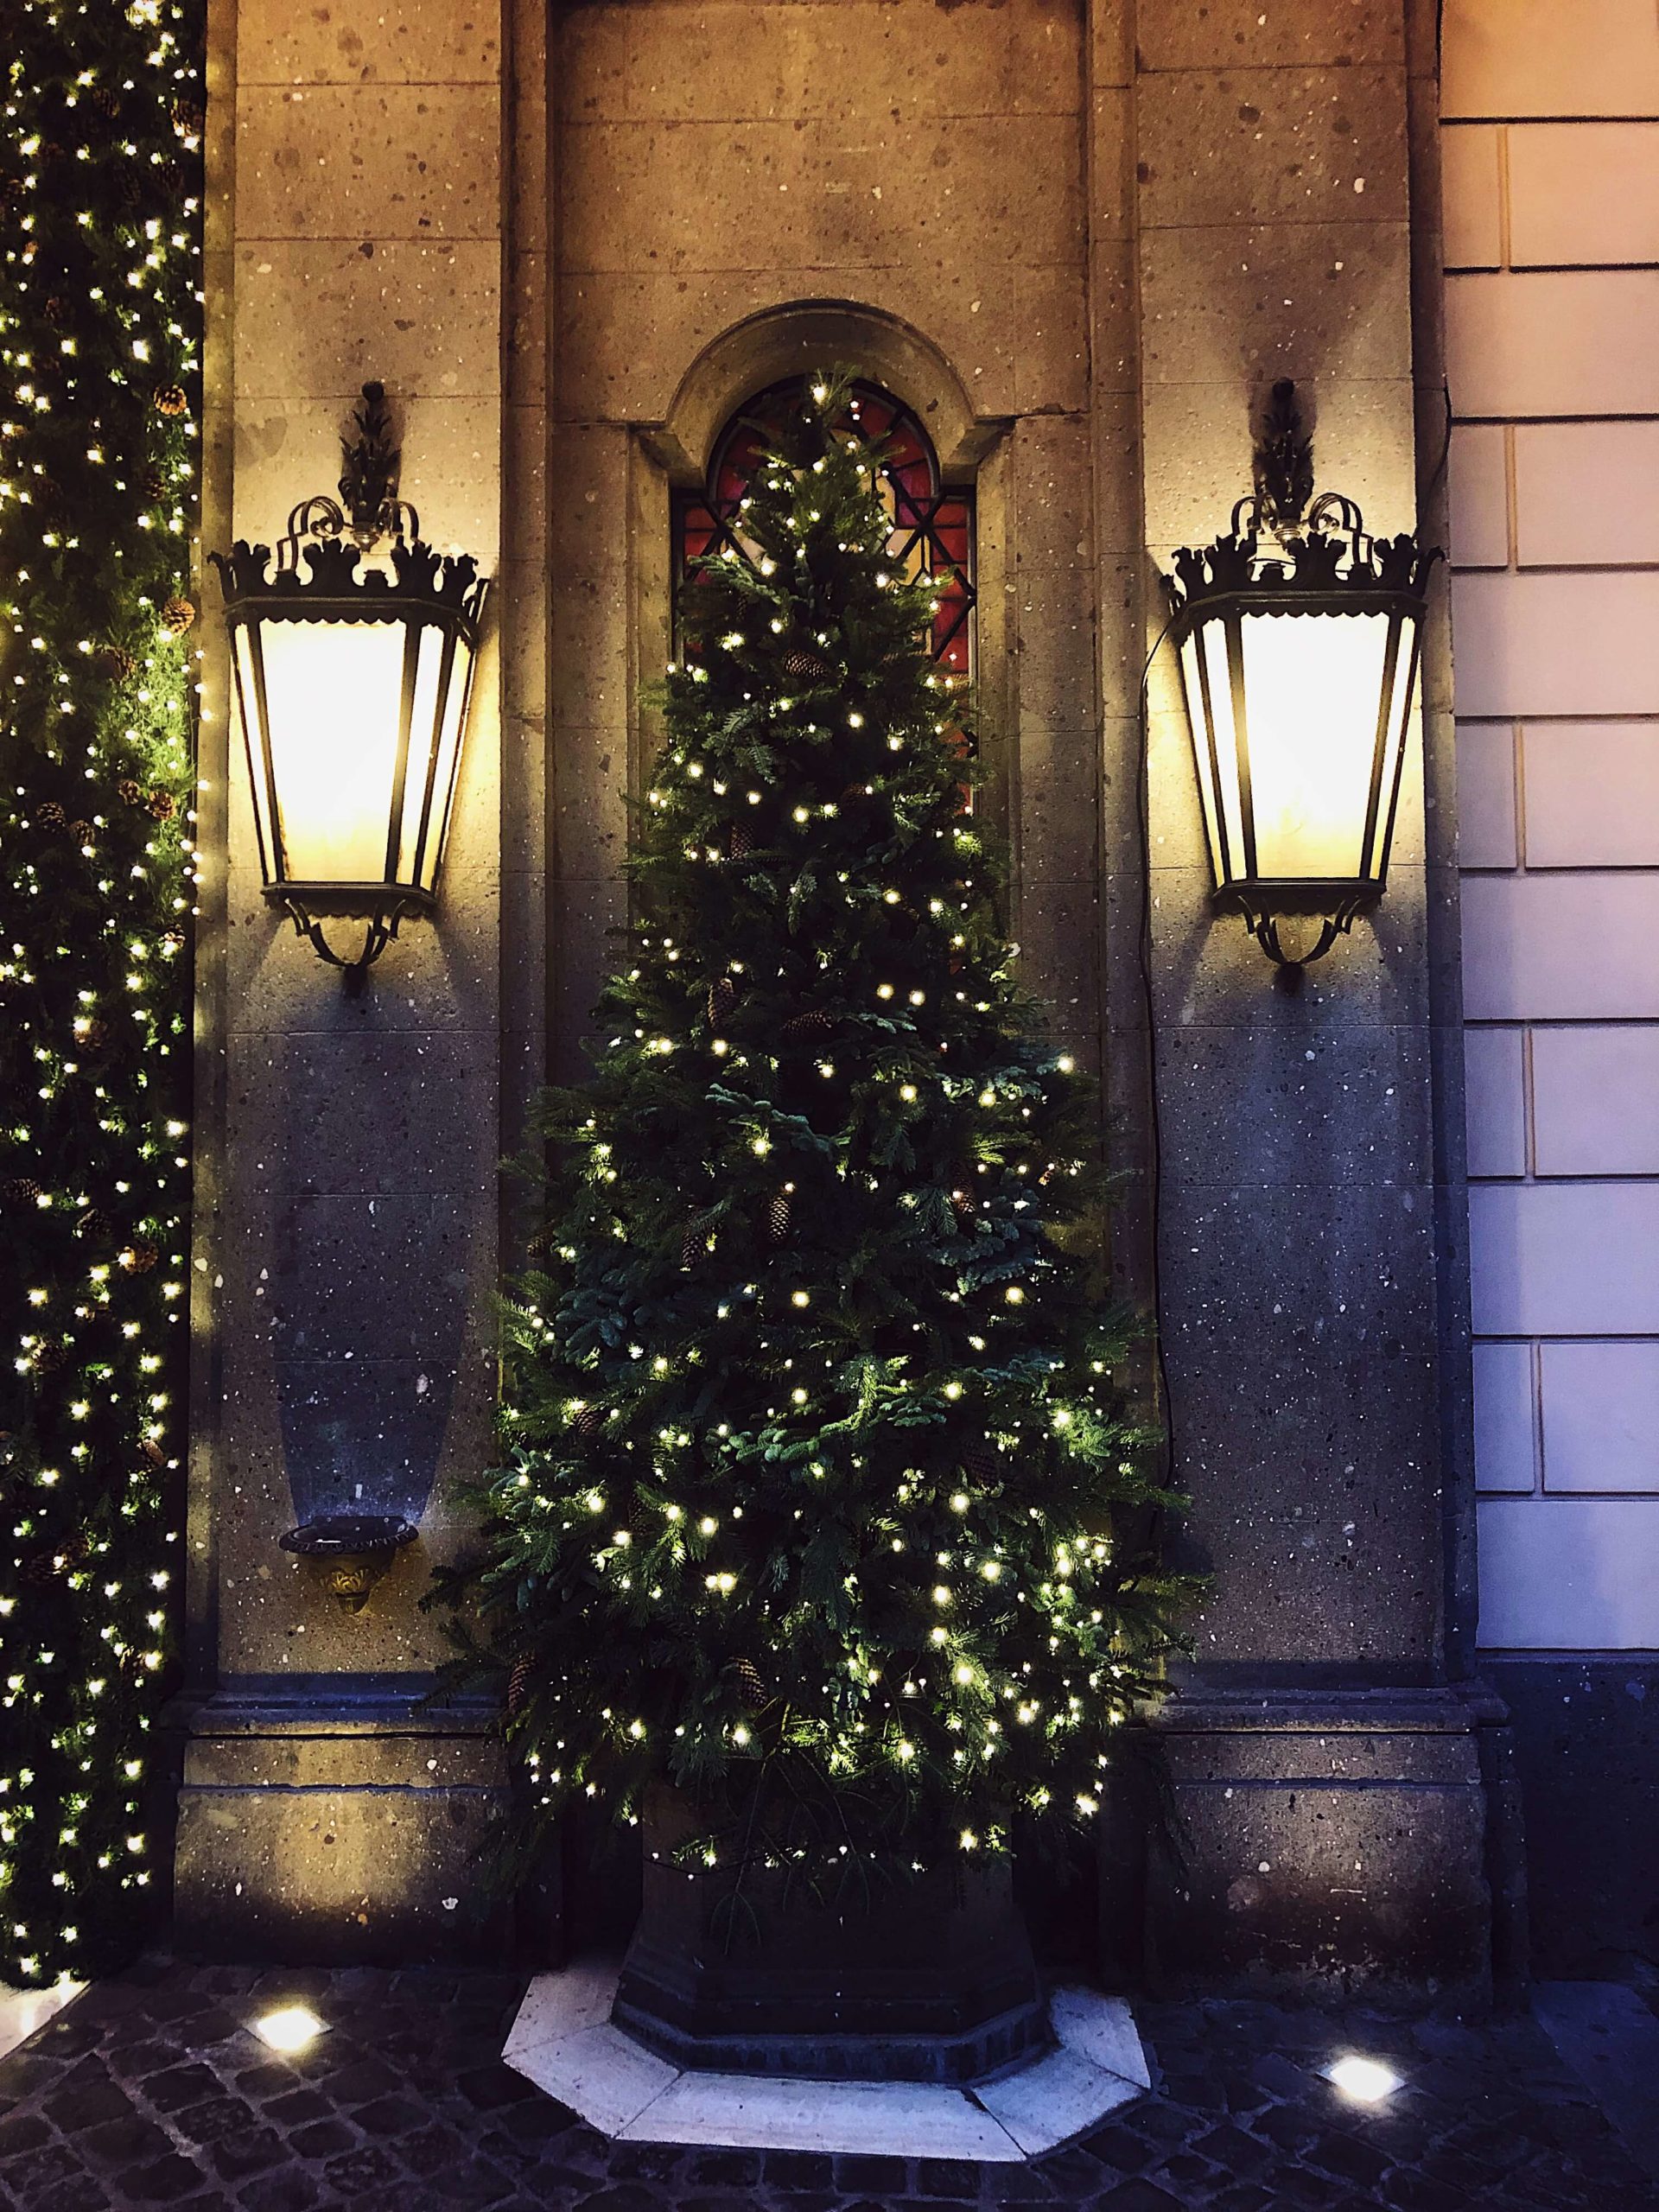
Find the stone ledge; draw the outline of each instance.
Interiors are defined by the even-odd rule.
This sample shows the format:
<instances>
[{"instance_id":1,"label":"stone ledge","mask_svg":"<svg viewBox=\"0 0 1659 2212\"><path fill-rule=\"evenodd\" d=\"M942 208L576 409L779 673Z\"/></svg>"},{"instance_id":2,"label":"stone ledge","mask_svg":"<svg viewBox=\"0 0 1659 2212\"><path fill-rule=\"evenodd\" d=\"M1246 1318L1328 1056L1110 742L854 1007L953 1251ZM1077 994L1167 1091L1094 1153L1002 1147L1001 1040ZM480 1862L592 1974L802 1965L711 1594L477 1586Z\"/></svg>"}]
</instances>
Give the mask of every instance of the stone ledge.
<instances>
[{"instance_id":1,"label":"stone ledge","mask_svg":"<svg viewBox=\"0 0 1659 2212\"><path fill-rule=\"evenodd\" d=\"M911 2082L829 2082L681 2070L633 2041L610 2019L620 1968L613 1960L587 1959L531 1981L501 2053L505 2063L610 2137L626 2141L957 2158L1008 2164L1046 2154L1144 2093L1151 2079L1128 2003L1081 1987L1058 1990L1050 2003L1057 2047L999 2078L969 2088Z\"/></svg>"}]
</instances>

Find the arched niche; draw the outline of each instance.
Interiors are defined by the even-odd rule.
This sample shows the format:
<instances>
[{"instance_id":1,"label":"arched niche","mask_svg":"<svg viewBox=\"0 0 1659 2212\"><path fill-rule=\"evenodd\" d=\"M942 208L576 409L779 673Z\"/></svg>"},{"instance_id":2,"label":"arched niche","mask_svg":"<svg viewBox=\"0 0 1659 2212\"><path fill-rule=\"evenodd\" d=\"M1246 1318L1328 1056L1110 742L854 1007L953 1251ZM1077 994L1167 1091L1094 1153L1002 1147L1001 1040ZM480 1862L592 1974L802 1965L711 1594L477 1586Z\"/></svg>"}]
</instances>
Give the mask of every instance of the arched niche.
<instances>
[{"instance_id":1,"label":"arched niche","mask_svg":"<svg viewBox=\"0 0 1659 2212\"><path fill-rule=\"evenodd\" d=\"M702 483L715 441L734 412L757 391L819 367L845 365L901 400L925 426L947 482L974 475L1007 425L999 419L976 416L966 388L942 353L921 333L895 316L859 303L827 300L795 302L761 311L733 326L703 349L682 378L663 425L646 435L674 485L684 488Z\"/></svg>"}]
</instances>

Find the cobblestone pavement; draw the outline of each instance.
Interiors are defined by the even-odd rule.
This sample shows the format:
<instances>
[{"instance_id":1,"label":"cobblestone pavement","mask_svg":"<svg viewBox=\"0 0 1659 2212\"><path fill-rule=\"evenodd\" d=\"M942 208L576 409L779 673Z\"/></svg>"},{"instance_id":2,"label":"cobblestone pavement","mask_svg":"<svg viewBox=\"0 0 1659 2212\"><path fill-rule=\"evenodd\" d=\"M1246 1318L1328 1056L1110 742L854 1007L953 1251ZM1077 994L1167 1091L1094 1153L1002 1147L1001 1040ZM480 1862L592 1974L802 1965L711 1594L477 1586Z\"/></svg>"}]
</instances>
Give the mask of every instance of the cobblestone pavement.
<instances>
[{"instance_id":1,"label":"cobblestone pavement","mask_svg":"<svg viewBox=\"0 0 1659 2212\"><path fill-rule=\"evenodd\" d=\"M1465 2026L1233 2002L1137 2007L1159 2086L1078 2145L1021 2170L934 2161L613 2145L501 2065L497 2056L524 1982L513 1974L361 1970L308 1974L188 1967L154 1959L89 1991L0 2066L0 2206L20 2212L86 2212L148 2205L210 2212L440 2212L453 2207L608 2212L956 2212L1033 2202L1108 2212L1659 2212L1659 2187L1643 2179L1600 2114L1528 2019ZM1390 2058L1408 2084L1382 2109L1348 2106L1315 2071L1345 2046ZM248 2031L259 2012L302 1995L331 2026L302 2057L275 2058Z\"/></svg>"}]
</instances>

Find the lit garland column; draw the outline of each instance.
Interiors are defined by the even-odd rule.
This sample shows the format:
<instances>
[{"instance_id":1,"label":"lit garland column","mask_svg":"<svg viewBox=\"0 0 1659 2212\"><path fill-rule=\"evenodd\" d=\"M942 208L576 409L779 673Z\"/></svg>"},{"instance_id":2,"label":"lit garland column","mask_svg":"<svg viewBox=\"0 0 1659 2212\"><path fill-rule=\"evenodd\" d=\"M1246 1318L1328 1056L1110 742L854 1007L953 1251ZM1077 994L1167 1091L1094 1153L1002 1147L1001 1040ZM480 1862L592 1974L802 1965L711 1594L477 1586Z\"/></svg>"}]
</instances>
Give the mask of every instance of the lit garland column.
<instances>
[{"instance_id":1,"label":"lit garland column","mask_svg":"<svg viewBox=\"0 0 1659 2212\"><path fill-rule=\"evenodd\" d=\"M224 827L206 855L201 1070L216 1201L195 1249L204 1343L196 1406L194 1630L200 1660L181 1798L176 1880L180 1930L194 1944L242 1956L477 1956L499 1936L503 1911L477 1872L501 1777L486 1708L422 1704L444 1644L441 1624L419 1610L430 1568L466 1541L453 1486L491 1454L500 1114L501 678L493 626L486 626L435 915L409 921L359 988L347 988L263 897L246 764L234 719L209 723L203 775L229 780ZM235 342L215 353L208 422L234 453L212 542L272 539L296 500L334 487L340 434L365 380L383 381L402 458L401 495L418 506L424 537L500 570L502 501L502 44L498 7L449 11L405 1L373 16L374 67L327 14L214 3L211 25L213 208L225 211L223 283L210 306ZM340 1514L403 1519L417 1531L374 1580L281 1541Z\"/></svg>"},{"instance_id":2,"label":"lit garland column","mask_svg":"<svg viewBox=\"0 0 1659 2212\"><path fill-rule=\"evenodd\" d=\"M1161 1135L1160 1303L1177 1485L1192 1497L1178 1555L1214 1576L1189 1667L1159 1725L1190 1854L1178 1873L1154 1858L1144 1893L1117 1906L1142 1924L1162 1973L1198 1983L1326 1974L1481 1991L1490 1974L1489 1812L1481 1774L1497 1707L1462 1672L1458 1497L1470 1479L1451 1446L1465 1356L1441 1249L1452 1206L1437 1167L1435 997L1456 955L1444 817L1426 815L1421 731L1409 742L1387 896L1293 991L1279 989L1240 919L1213 915L1194 767L1172 652L1153 668L1148 786L1150 993ZM1357 496L1379 533L1416 521L1404 0L1365 12L1298 0L1269 10L1142 0L1134 83L1148 647L1158 635L1173 549L1211 540L1251 481L1251 441L1274 378L1290 376L1310 404L1316 473Z\"/></svg>"},{"instance_id":3,"label":"lit garland column","mask_svg":"<svg viewBox=\"0 0 1659 2212\"><path fill-rule=\"evenodd\" d=\"M156 0L93 11L18 1L6 16L10 66L0 147L0 1982L84 1979L137 1947L164 1895L165 1801L156 1720L175 1679L180 1574L189 1081L188 1032L192 887L188 802L195 628L188 556L195 488L200 210L199 10Z\"/></svg>"}]
</instances>

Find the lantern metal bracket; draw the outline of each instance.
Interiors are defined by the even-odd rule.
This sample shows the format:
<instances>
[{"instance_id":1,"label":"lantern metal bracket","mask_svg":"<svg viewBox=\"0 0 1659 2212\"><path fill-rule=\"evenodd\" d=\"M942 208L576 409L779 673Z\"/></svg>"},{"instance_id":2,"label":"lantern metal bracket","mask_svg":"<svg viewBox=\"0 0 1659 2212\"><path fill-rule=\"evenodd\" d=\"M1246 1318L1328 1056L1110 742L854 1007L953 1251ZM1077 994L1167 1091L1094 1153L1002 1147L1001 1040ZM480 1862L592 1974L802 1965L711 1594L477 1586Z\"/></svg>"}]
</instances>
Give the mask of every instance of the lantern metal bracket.
<instances>
[{"instance_id":1,"label":"lantern metal bracket","mask_svg":"<svg viewBox=\"0 0 1659 2212\"><path fill-rule=\"evenodd\" d=\"M419 540L420 518L413 505L397 497L402 449L392 442L391 419L383 384L372 380L362 386L362 404L352 417L352 431L341 435L342 470L338 482L339 501L325 494L312 494L290 509L286 534L276 549L279 571L296 571L304 539L349 536L360 550L369 551L388 535L403 541Z\"/></svg>"},{"instance_id":2,"label":"lantern metal bracket","mask_svg":"<svg viewBox=\"0 0 1659 2212\"><path fill-rule=\"evenodd\" d=\"M266 893L272 904L279 905L292 920L296 936L307 941L325 962L341 969L348 981L359 979L398 934L400 924L406 914L429 912L430 900L407 899L369 914L358 910L351 917L362 924L365 932L362 948L352 957L344 957L327 944L323 921L346 918L316 913L289 887L270 887Z\"/></svg>"},{"instance_id":3,"label":"lantern metal bracket","mask_svg":"<svg viewBox=\"0 0 1659 2212\"><path fill-rule=\"evenodd\" d=\"M1280 979L1289 989L1298 987L1301 971L1329 953L1339 938L1350 932L1357 916L1378 902L1382 886L1357 888L1349 880L1319 883L1299 880L1294 882L1263 880L1234 883L1213 894L1220 910L1237 912L1244 920L1247 931L1281 972ZM1319 922L1318 933L1305 950L1287 950L1280 930L1281 921L1295 917Z\"/></svg>"}]
</instances>

